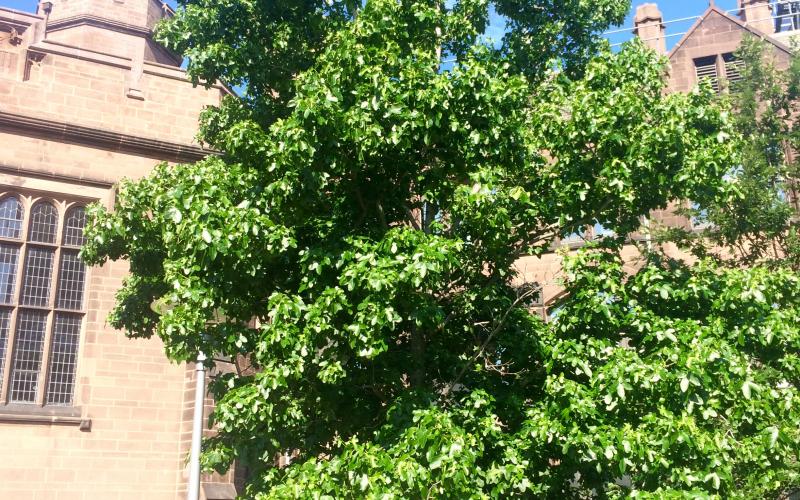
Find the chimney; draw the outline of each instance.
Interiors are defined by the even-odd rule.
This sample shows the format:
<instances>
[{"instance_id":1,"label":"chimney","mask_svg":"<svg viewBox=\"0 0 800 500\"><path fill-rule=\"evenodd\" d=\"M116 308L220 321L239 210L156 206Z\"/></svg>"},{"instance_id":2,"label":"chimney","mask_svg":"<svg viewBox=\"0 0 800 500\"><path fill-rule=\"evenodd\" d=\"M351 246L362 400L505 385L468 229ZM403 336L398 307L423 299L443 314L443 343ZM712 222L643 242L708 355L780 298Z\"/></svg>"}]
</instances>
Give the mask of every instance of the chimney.
<instances>
[{"instance_id":1,"label":"chimney","mask_svg":"<svg viewBox=\"0 0 800 500\"><path fill-rule=\"evenodd\" d=\"M739 13L741 20L747 24L748 26L768 35L775 33L775 26L772 14L772 8L770 4L770 0L738 0Z\"/></svg>"},{"instance_id":2,"label":"chimney","mask_svg":"<svg viewBox=\"0 0 800 500\"><path fill-rule=\"evenodd\" d=\"M634 34L638 36L646 45L662 55L667 53L665 37L665 26L663 23L663 16L656 3L647 3L638 6L636 11L635 20L635 27Z\"/></svg>"}]
</instances>

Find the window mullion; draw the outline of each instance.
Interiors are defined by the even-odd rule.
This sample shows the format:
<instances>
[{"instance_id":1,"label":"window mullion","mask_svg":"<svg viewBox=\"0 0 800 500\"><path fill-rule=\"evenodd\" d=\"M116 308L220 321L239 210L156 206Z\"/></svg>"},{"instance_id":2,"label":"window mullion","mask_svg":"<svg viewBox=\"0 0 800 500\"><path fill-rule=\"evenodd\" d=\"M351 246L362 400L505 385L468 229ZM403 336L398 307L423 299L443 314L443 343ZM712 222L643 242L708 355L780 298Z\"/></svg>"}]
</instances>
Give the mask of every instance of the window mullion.
<instances>
[{"instance_id":1,"label":"window mullion","mask_svg":"<svg viewBox=\"0 0 800 500\"><path fill-rule=\"evenodd\" d=\"M60 270L61 246L62 236L66 208L62 205L58 210L58 224L56 230L56 237L55 241L57 245L53 258L53 268L51 272L51 283L48 304L50 308L46 325L44 341L44 349L42 355L42 364L39 374L39 381L38 385L39 390L36 403L40 406L44 406L47 390L47 384L50 367L50 357L55 313L53 309L56 305L57 292L61 269Z\"/></svg>"},{"instance_id":2,"label":"window mullion","mask_svg":"<svg viewBox=\"0 0 800 500\"><path fill-rule=\"evenodd\" d=\"M16 327L19 308L19 302L21 294L23 276L27 251L27 247L26 243L29 229L27 224L32 204L30 198L19 197L23 204L23 216L21 228L15 283L13 298L11 303L12 307L9 322L9 328L2 383L2 387L0 387L0 404L6 404L9 399L9 390L14 351L15 349Z\"/></svg>"},{"instance_id":3,"label":"window mullion","mask_svg":"<svg viewBox=\"0 0 800 500\"><path fill-rule=\"evenodd\" d=\"M10 315L8 336L7 341L7 346L5 352L5 361L3 369L2 387L0 387L0 404L6 404L8 400L8 390L10 382L11 369L13 362L13 357L14 345L16 334L16 321L18 308L14 307L11 311Z\"/></svg>"}]
</instances>

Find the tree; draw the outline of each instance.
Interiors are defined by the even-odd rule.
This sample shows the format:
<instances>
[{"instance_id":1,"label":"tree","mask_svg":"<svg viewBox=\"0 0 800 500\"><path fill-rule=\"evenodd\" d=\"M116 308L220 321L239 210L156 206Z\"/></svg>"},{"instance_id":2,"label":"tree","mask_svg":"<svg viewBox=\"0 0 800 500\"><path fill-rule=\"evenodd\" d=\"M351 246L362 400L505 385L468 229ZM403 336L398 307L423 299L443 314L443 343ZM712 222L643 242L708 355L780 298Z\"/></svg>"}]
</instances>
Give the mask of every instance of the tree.
<instances>
[{"instance_id":1,"label":"tree","mask_svg":"<svg viewBox=\"0 0 800 500\"><path fill-rule=\"evenodd\" d=\"M551 327L540 333L541 356L549 365L543 396L529 407L524 427L511 447L538 466L536 477L545 477L545 492L558 498L562 487L578 471L582 479L566 494L584 497L591 489L611 496L657 498L783 498L800 484L800 414L798 410L798 297L798 275L786 269L750 268L721 268L707 260L691 266L653 256L633 277L626 274L618 254L591 249L567 261L568 295ZM542 467L555 457L559 467Z\"/></svg>"},{"instance_id":2,"label":"tree","mask_svg":"<svg viewBox=\"0 0 800 500\"><path fill-rule=\"evenodd\" d=\"M798 151L799 141L797 118L800 107L800 58L793 53L787 70L778 70L770 44L754 37L746 37L736 54L742 79L729 85L730 92L723 96L731 105L739 161L733 165L726 177L726 187L719 196L703 204L696 204L688 213L706 227L695 235L673 230L665 232L665 238L688 244L699 255L715 257L720 264L731 266L790 266L796 270L800 269L800 240L796 224L796 209L791 205L797 189L797 162L788 151Z\"/></svg>"},{"instance_id":3,"label":"tree","mask_svg":"<svg viewBox=\"0 0 800 500\"><path fill-rule=\"evenodd\" d=\"M628 1L440 2L373 0L363 3L203 1L186 2L159 35L170 47L190 54L189 72L199 81L220 77L249 84L246 99L230 99L204 116L201 137L225 154L189 165L159 166L149 177L120 184L115 211L92 207L83 257L93 264L125 257L132 266L110 323L136 337L160 336L171 360L190 360L198 350L246 360L254 369L218 377L210 388L218 404L211 418L220 433L205 443L204 465L224 470L236 459L252 471L249 497L364 496L375 497L569 495L593 488L602 495L614 493L613 479L628 473L639 492L735 491L741 485L778 490L796 480L796 344L794 274L668 269L655 264L627 282L613 256L621 238L577 263L562 320L547 325L527 308L537 288L521 283L511 267L520 256L545 252L552 239L598 221L621 235L636 229L640 217L674 199L706 200L716 195L733 154L727 117L708 91L665 96L662 60L636 42L615 54L597 42L595 33L625 16ZM777 346L731 352L754 318L773 330ZM498 49L483 42L491 7L508 19L509 32ZM712 348L732 361L695 360L691 350L707 330ZM746 293L726 295L736 285L764 301L746 316ZM276 454L296 450L299 455L286 469L272 467ZM786 389L773 388L778 366L786 369ZM169 305L159 316L150 307L155 300ZM616 345L623 332L636 349ZM706 380L715 399L699 395ZM581 472L576 490L568 482ZM623 440L628 427L639 434Z\"/></svg>"}]
</instances>

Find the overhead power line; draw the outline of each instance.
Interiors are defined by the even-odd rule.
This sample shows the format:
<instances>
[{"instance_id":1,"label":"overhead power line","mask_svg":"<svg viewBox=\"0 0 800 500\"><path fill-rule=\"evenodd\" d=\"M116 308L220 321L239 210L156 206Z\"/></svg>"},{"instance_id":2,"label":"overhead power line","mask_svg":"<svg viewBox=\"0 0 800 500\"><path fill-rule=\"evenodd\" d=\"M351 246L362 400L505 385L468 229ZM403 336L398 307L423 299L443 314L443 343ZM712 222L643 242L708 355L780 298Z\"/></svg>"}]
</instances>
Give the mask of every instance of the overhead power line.
<instances>
[{"instance_id":1,"label":"overhead power line","mask_svg":"<svg viewBox=\"0 0 800 500\"><path fill-rule=\"evenodd\" d=\"M665 21L659 24L665 25L700 19L702 16L692 16ZM634 31L638 28L635 26L631 27L628 27L611 30L602 33L604 36L621 33ZM748 7L731 9L724 11L727 14L737 13L753 9L760 6L750 6ZM798 14L790 14L783 16L772 16L768 19L777 19L786 17L790 17ZM767 19L761 19L759 20L747 21L747 23L761 22ZM790 3L787 1L785 2L778 2L775 4L770 4L770 6L785 3Z\"/></svg>"}]
</instances>

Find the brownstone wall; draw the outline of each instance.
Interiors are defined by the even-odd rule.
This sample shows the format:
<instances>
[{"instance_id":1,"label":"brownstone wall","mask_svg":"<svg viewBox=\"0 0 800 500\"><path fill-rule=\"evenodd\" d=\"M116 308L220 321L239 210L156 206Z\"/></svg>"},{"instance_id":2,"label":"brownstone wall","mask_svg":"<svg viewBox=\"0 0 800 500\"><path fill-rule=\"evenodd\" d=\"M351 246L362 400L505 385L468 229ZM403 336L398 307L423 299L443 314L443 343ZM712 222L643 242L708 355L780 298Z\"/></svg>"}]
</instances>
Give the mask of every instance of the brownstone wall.
<instances>
[{"instance_id":1,"label":"brownstone wall","mask_svg":"<svg viewBox=\"0 0 800 500\"><path fill-rule=\"evenodd\" d=\"M144 54L146 40L85 24L55 33L52 38L42 36L43 18L0 9L0 39L10 32L2 26L18 25L19 41L0 41L0 187L25 192L46 193L95 199L112 207L115 183L124 177L138 178L148 173L158 161L178 159L188 151L197 156L196 132L198 115L205 106L216 104L226 91L223 87L193 88L179 68L144 62L137 65L134 59ZM86 282L85 315L82 328L73 409L74 418L41 419L44 409L31 408L30 415L8 415L9 409L0 404L0 499L139 499L172 500L185 496L186 462L193 396L193 367L168 363L160 340L131 340L108 326L106 319L129 267L122 261L89 270ZM88 13L132 24L151 26L157 17L153 0L56 0L51 21ZM74 46L87 40L107 45L102 54ZM8 117L20 117L17 127ZM208 477L219 483L229 478Z\"/></svg>"},{"instance_id":2,"label":"brownstone wall","mask_svg":"<svg viewBox=\"0 0 800 500\"><path fill-rule=\"evenodd\" d=\"M3 111L50 119L166 141L190 144L195 142L198 115L204 107L218 102L224 90L217 86L208 91L203 88L194 88L186 82L180 69L145 63L135 86L141 90L141 99L128 97L127 92L134 78L128 61L107 56L80 54L74 49L43 42L35 53L42 60L30 63L25 80L22 75L11 72L0 73L0 96Z\"/></svg>"},{"instance_id":3,"label":"brownstone wall","mask_svg":"<svg viewBox=\"0 0 800 500\"><path fill-rule=\"evenodd\" d=\"M711 11L708 16L700 21L695 30L675 47L670 55L670 70L669 87L671 91L684 92L690 91L697 83L694 60L703 57L735 52L746 34L757 36L753 33L747 31L745 27L717 11ZM783 50L777 48L774 52L778 65L784 65L788 64L789 55Z\"/></svg>"}]
</instances>

